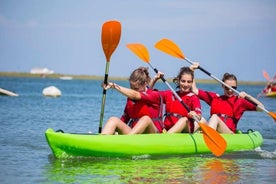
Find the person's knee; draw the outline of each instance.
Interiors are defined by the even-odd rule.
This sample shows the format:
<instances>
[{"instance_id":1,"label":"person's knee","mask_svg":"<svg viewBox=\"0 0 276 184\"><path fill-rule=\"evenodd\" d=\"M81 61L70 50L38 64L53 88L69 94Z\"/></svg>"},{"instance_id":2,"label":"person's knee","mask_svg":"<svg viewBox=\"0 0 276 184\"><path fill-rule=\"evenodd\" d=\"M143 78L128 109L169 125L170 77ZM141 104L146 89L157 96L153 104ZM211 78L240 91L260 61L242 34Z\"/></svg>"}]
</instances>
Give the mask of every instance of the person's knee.
<instances>
[{"instance_id":1,"label":"person's knee","mask_svg":"<svg viewBox=\"0 0 276 184\"><path fill-rule=\"evenodd\" d=\"M207 120L203 117L201 117L200 122L201 123L208 124Z\"/></svg>"},{"instance_id":2,"label":"person's knee","mask_svg":"<svg viewBox=\"0 0 276 184\"><path fill-rule=\"evenodd\" d=\"M188 118L187 117L183 117L179 119L177 123L178 124L183 124L183 125L187 123L188 122Z\"/></svg>"},{"instance_id":3,"label":"person's knee","mask_svg":"<svg viewBox=\"0 0 276 184\"><path fill-rule=\"evenodd\" d=\"M210 119L215 120L219 119L219 116L217 114L213 114Z\"/></svg>"},{"instance_id":4,"label":"person's knee","mask_svg":"<svg viewBox=\"0 0 276 184\"><path fill-rule=\"evenodd\" d=\"M140 119L141 121L150 122L152 121L150 117L147 115L146 115L141 118Z\"/></svg>"},{"instance_id":5,"label":"person's knee","mask_svg":"<svg viewBox=\"0 0 276 184\"><path fill-rule=\"evenodd\" d=\"M110 117L108 120L108 122L116 122L120 119L117 117Z\"/></svg>"}]
</instances>

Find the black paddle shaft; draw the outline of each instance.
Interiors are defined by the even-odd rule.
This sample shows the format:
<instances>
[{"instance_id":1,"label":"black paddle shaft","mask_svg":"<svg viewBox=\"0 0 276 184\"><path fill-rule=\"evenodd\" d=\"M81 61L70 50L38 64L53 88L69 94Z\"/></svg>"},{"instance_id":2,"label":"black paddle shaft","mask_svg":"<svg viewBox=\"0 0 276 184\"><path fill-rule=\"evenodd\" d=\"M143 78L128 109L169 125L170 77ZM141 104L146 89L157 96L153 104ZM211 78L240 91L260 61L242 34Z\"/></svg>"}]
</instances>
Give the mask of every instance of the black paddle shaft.
<instances>
[{"instance_id":1,"label":"black paddle shaft","mask_svg":"<svg viewBox=\"0 0 276 184\"><path fill-rule=\"evenodd\" d=\"M203 68L200 66L198 66L198 70L199 69L204 72L204 73L208 75L214 79L218 82L224 85L229 88L236 93L239 94L239 92L231 87L232 86L227 85L227 84L211 74L211 73L207 71ZM254 105L256 106L259 105L246 96L245 99ZM186 60L190 63L192 63L191 61L186 58L184 59Z\"/></svg>"}]
</instances>

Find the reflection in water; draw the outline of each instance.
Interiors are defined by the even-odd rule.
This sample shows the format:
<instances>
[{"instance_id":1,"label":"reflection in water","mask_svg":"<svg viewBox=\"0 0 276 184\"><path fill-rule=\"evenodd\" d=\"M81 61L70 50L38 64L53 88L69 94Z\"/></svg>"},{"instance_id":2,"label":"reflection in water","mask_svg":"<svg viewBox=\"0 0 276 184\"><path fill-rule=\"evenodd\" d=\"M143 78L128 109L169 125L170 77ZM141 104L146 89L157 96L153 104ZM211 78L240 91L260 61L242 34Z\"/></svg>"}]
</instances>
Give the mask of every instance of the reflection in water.
<instances>
[{"instance_id":1,"label":"reflection in water","mask_svg":"<svg viewBox=\"0 0 276 184\"><path fill-rule=\"evenodd\" d=\"M151 159L130 160L126 159L110 159L88 158L60 160L50 159L50 163L44 167L46 177L50 182L69 183L81 183L85 182L90 183L233 183L239 181L239 169L238 164L235 164L235 160L227 159L220 159L212 157L208 158L198 157L172 157L174 158Z\"/></svg>"},{"instance_id":2,"label":"reflection in water","mask_svg":"<svg viewBox=\"0 0 276 184\"><path fill-rule=\"evenodd\" d=\"M208 160L204 165L200 166L199 171L198 171L202 176L198 178L201 178L201 182L199 183L223 184L228 183L233 183L238 181L239 179L239 168L237 164L235 164L234 160L224 160L213 158L215 159Z\"/></svg>"}]
</instances>

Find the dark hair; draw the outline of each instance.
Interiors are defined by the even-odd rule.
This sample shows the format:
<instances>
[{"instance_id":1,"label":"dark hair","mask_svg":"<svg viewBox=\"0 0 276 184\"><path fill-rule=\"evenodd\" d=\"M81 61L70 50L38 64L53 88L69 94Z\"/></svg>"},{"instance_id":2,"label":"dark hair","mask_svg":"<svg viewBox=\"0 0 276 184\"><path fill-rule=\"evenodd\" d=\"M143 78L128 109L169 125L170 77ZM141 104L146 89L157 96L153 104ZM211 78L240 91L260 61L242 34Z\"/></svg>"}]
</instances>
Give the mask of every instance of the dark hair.
<instances>
[{"instance_id":1,"label":"dark hair","mask_svg":"<svg viewBox=\"0 0 276 184\"><path fill-rule=\"evenodd\" d=\"M140 67L136 69L131 73L129 80L131 82L136 82L134 83L138 82L139 85L144 85L149 83L151 79L149 75L149 72L147 67Z\"/></svg>"},{"instance_id":2,"label":"dark hair","mask_svg":"<svg viewBox=\"0 0 276 184\"><path fill-rule=\"evenodd\" d=\"M182 76L182 75L187 74L192 76L192 79L194 79L194 72L188 67L181 67L179 72L177 76L177 77L174 78L173 81L177 86L178 88L179 86L179 82Z\"/></svg>"},{"instance_id":3,"label":"dark hair","mask_svg":"<svg viewBox=\"0 0 276 184\"><path fill-rule=\"evenodd\" d=\"M237 83L237 77L233 74L225 73L223 76L222 81L225 82L227 80L235 80Z\"/></svg>"}]
</instances>

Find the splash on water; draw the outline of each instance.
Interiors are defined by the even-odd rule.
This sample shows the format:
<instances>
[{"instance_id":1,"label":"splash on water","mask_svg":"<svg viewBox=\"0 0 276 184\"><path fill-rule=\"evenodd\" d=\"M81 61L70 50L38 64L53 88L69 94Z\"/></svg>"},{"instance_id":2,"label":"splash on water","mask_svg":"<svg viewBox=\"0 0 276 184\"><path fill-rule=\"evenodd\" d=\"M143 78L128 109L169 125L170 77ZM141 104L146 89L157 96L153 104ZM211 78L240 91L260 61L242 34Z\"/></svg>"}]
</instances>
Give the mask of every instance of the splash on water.
<instances>
[{"instance_id":1,"label":"splash on water","mask_svg":"<svg viewBox=\"0 0 276 184\"><path fill-rule=\"evenodd\" d=\"M276 159L276 150L275 150L272 152L264 150L263 150L259 147L254 150L263 158L270 159Z\"/></svg>"}]
</instances>

